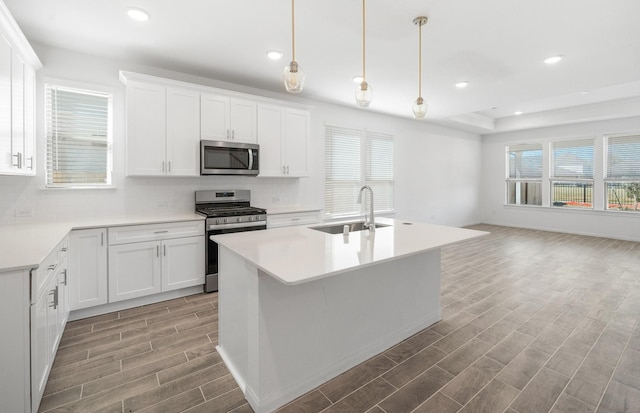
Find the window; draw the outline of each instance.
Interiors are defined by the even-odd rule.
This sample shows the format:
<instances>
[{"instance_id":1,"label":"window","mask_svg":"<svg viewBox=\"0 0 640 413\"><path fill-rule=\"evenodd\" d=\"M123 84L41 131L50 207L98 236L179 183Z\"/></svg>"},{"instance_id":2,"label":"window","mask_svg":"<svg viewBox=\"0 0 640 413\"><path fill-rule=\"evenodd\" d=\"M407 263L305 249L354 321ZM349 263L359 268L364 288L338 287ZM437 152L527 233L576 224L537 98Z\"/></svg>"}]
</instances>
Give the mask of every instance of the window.
<instances>
[{"instance_id":1,"label":"window","mask_svg":"<svg viewBox=\"0 0 640 413\"><path fill-rule=\"evenodd\" d=\"M111 94L71 88L47 84L45 88L46 96L46 187L88 187L111 185L111 116L112 98Z\"/></svg>"},{"instance_id":2,"label":"window","mask_svg":"<svg viewBox=\"0 0 640 413\"><path fill-rule=\"evenodd\" d=\"M551 197L551 202L554 207L564 207L593 208L594 148L594 139L580 139L554 142L551 145L551 173L550 177Z\"/></svg>"},{"instance_id":3,"label":"window","mask_svg":"<svg viewBox=\"0 0 640 413\"><path fill-rule=\"evenodd\" d=\"M376 212L388 212L393 211L394 187L394 172L393 167L394 143L391 135L334 126L326 126L325 149L325 216L330 217L342 217L358 215L363 213L369 198L360 205L357 200L361 186L370 185L374 193L374 206Z\"/></svg>"},{"instance_id":4,"label":"window","mask_svg":"<svg viewBox=\"0 0 640 413\"><path fill-rule=\"evenodd\" d=\"M542 144L521 144L507 147L507 170L506 189L507 204L514 205L542 205L541 191L542 173Z\"/></svg>"},{"instance_id":5,"label":"window","mask_svg":"<svg viewBox=\"0 0 640 413\"><path fill-rule=\"evenodd\" d=\"M640 135L620 135L606 137L606 175L605 179L606 191L606 208L614 210L635 211L639 211L640 195Z\"/></svg>"}]
</instances>

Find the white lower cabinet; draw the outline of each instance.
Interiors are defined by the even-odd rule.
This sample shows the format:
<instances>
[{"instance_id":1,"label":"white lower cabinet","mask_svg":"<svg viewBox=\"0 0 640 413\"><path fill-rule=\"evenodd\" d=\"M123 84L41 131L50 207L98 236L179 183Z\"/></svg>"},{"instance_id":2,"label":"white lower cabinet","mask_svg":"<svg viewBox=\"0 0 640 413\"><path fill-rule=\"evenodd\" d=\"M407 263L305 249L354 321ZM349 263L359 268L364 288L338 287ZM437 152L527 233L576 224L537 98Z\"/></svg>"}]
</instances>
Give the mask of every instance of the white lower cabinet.
<instances>
[{"instance_id":1,"label":"white lower cabinet","mask_svg":"<svg viewBox=\"0 0 640 413\"><path fill-rule=\"evenodd\" d=\"M97 228L97 229L75 230L70 233L69 270L69 304L72 311L108 303L107 272L107 228Z\"/></svg>"},{"instance_id":2,"label":"white lower cabinet","mask_svg":"<svg viewBox=\"0 0 640 413\"><path fill-rule=\"evenodd\" d=\"M109 302L115 302L188 287L204 284L205 267L204 256L205 247L204 232L204 221L192 221L194 222L146 225L109 228L108 272L109 286ZM189 234L194 236L176 237L176 234ZM144 240L148 241L130 242L125 240Z\"/></svg>"},{"instance_id":3,"label":"white lower cabinet","mask_svg":"<svg viewBox=\"0 0 640 413\"><path fill-rule=\"evenodd\" d=\"M140 243L124 244L109 247L109 302L114 302L144 296L161 292L161 279L160 242L141 242Z\"/></svg>"},{"instance_id":4,"label":"white lower cabinet","mask_svg":"<svg viewBox=\"0 0 640 413\"><path fill-rule=\"evenodd\" d=\"M40 288L32 288L31 323L31 410L35 413L39 406L55 356L61 338L69 315L69 295L67 261L67 238L48 256L39 268L31 271L32 285L40 285ZM46 282L38 284L37 282L44 278Z\"/></svg>"},{"instance_id":5,"label":"white lower cabinet","mask_svg":"<svg viewBox=\"0 0 640 413\"><path fill-rule=\"evenodd\" d=\"M292 226L316 224L320 222L320 210L312 210L308 211L299 211L284 213L267 213L267 228L275 228Z\"/></svg>"}]
</instances>

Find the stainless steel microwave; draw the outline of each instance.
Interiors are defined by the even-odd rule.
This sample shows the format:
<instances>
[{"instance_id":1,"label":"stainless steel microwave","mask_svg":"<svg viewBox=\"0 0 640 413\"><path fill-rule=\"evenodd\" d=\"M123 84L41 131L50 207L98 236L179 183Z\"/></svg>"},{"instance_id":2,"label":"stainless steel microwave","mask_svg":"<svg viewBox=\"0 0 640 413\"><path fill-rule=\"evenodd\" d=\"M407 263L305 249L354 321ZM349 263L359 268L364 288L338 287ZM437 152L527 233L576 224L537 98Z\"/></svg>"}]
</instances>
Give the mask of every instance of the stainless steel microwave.
<instances>
[{"instance_id":1,"label":"stainless steel microwave","mask_svg":"<svg viewBox=\"0 0 640 413\"><path fill-rule=\"evenodd\" d=\"M220 141L201 140L201 175L247 175L254 176L259 174L259 145L254 144Z\"/></svg>"}]
</instances>

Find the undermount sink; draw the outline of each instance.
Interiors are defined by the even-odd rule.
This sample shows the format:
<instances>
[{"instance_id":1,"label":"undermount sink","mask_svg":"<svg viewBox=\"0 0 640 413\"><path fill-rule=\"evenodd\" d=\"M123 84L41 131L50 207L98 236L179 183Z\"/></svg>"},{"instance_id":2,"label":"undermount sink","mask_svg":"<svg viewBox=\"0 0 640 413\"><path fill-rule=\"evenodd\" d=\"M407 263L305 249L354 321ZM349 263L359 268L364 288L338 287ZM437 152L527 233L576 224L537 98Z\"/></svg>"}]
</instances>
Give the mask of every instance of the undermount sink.
<instances>
[{"instance_id":1,"label":"undermount sink","mask_svg":"<svg viewBox=\"0 0 640 413\"><path fill-rule=\"evenodd\" d=\"M343 233L343 229L345 225L349 225L349 232L353 232L357 231L368 230L368 229L364 227L364 221L359 221L355 222L350 222L338 224L334 224L314 227L308 227L311 229L331 234L339 234ZM390 226L389 224L384 224L376 223L374 228L378 228Z\"/></svg>"}]
</instances>

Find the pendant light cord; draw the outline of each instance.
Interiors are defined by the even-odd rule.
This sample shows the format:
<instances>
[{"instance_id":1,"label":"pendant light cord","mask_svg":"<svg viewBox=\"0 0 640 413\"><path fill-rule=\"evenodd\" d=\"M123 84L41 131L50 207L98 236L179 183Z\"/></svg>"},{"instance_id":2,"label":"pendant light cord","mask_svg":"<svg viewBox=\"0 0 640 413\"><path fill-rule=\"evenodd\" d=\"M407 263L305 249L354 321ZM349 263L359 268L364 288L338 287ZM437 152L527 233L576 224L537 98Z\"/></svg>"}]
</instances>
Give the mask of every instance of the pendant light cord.
<instances>
[{"instance_id":1,"label":"pendant light cord","mask_svg":"<svg viewBox=\"0 0 640 413\"><path fill-rule=\"evenodd\" d=\"M366 58L365 51L366 44L365 41L365 32L366 28L365 13L365 0L363 0L362 3L363 4L362 9L362 21L363 33L362 46L363 44L362 51L363 68L362 72L363 82L367 81L366 80L365 71L365 56Z\"/></svg>"},{"instance_id":2,"label":"pendant light cord","mask_svg":"<svg viewBox=\"0 0 640 413\"><path fill-rule=\"evenodd\" d=\"M292 0L292 8L291 6L292 14L292 61L295 61L295 0Z\"/></svg>"},{"instance_id":3,"label":"pendant light cord","mask_svg":"<svg viewBox=\"0 0 640 413\"><path fill-rule=\"evenodd\" d=\"M422 37L421 33L422 29L422 23L421 21L418 23L419 27L419 97L421 97L422 79L422 59L421 55L422 45Z\"/></svg>"}]
</instances>

